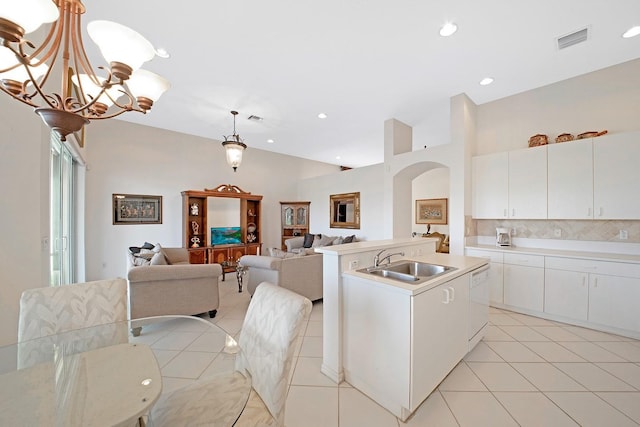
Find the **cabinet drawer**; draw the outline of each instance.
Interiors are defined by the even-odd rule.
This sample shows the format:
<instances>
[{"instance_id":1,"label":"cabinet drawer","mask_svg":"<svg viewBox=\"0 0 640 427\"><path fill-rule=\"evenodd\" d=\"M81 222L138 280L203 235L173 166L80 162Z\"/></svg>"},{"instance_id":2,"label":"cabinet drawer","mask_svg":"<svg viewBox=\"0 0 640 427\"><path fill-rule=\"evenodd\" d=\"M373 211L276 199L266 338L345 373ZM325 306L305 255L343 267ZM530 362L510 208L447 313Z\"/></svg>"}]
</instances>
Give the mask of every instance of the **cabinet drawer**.
<instances>
[{"instance_id":1,"label":"cabinet drawer","mask_svg":"<svg viewBox=\"0 0 640 427\"><path fill-rule=\"evenodd\" d=\"M545 261L544 256L537 255L521 254L509 253L505 253L503 262L506 264L518 265L536 267L545 267Z\"/></svg>"},{"instance_id":2,"label":"cabinet drawer","mask_svg":"<svg viewBox=\"0 0 640 427\"><path fill-rule=\"evenodd\" d=\"M545 257L545 266L550 269L572 271L625 277L640 278L640 264L624 263L617 262L599 261L584 259L567 258L557 257Z\"/></svg>"},{"instance_id":3,"label":"cabinet drawer","mask_svg":"<svg viewBox=\"0 0 640 427\"><path fill-rule=\"evenodd\" d=\"M493 251L480 250L476 249L466 249L466 255L469 256L483 258L488 258L492 262L503 263L503 252Z\"/></svg>"}]
</instances>

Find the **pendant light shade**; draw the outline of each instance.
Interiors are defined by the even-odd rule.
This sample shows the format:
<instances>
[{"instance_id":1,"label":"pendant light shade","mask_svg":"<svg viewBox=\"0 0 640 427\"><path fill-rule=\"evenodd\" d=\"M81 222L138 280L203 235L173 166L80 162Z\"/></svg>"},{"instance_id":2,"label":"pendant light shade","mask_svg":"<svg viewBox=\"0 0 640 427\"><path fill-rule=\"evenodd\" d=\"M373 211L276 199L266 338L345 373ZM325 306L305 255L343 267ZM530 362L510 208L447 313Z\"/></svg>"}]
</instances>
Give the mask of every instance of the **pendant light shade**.
<instances>
[{"instance_id":1,"label":"pendant light shade","mask_svg":"<svg viewBox=\"0 0 640 427\"><path fill-rule=\"evenodd\" d=\"M234 118L234 123L233 134L229 136L224 136L225 139L222 144L226 151L226 159L228 164L232 167L235 172L240 165L242 160L243 151L247 148L247 146L236 132L235 125L235 118L238 113L237 111L230 111Z\"/></svg>"}]
</instances>

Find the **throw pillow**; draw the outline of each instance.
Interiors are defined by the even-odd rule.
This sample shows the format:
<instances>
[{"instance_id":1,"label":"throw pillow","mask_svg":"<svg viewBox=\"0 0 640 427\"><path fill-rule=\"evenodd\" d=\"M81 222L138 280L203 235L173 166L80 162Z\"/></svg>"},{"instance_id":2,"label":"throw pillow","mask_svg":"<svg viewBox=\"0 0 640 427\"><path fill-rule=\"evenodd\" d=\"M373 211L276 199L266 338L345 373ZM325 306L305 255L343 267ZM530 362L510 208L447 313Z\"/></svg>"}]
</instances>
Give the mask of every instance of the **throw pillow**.
<instances>
[{"instance_id":1,"label":"throw pillow","mask_svg":"<svg viewBox=\"0 0 640 427\"><path fill-rule=\"evenodd\" d=\"M161 252L155 252L150 261L150 265L167 265L167 261L163 253Z\"/></svg>"},{"instance_id":2,"label":"throw pillow","mask_svg":"<svg viewBox=\"0 0 640 427\"><path fill-rule=\"evenodd\" d=\"M146 260L151 260L151 259L155 254L156 252L146 249L140 249L140 251L136 254L133 256L137 257L142 258Z\"/></svg>"},{"instance_id":3,"label":"throw pillow","mask_svg":"<svg viewBox=\"0 0 640 427\"><path fill-rule=\"evenodd\" d=\"M343 243L352 243L354 241L355 237L355 235L350 235L352 236L348 236L343 239Z\"/></svg>"},{"instance_id":4,"label":"throw pillow","mask_svg":"<svg viewBox=\"0 0 640 427\"><path fill-rule=\"evenodd\" d=\"M333 240L332 245L339 245L343 243L343 237L341 236L338 237L334 239L336 240Z\"/></svg>"},{"instance_id":5,"label":"throw pillow","mask_svg":"<svg viewBox=\"0 0 640 427\"><path fill-rule=\"evenodd\" d=\"M333 241L332 237L320 234L319 234L315 236L314 241L312 245L313 248L318 247L327 246L331 245Z\"/></svg>"},{"instance_id":6,"label":"throw pillow","mask_svg":"<svg viewBox=\"0 0 640 427\"><path fill-rule=\"evenodd\" d=\"M129 249L130 253L134 255L140 252L141 248L139 247L129 247Z\"/></svg>"},{"instance_id":7,"label":"throw pillow","mask_svg":"<svg viewBox=\"0 0 640 427\"><path fill-rule=\"evenodd\" d=\"M154 245L148 242L145 242L144 245L141 246L142 249L153 249L154 247Z\"/></svg>"},{"instance_id":8,"label":"throw pillow","mask_svg":"<svg viewBox=\"0 0 640 427\"><path fill-rule=\"evenodd\" d=\"M304 236L303 248L311 248L315 238L315 235L313 234L307 233Z\"/></svg>"}]
</instances>

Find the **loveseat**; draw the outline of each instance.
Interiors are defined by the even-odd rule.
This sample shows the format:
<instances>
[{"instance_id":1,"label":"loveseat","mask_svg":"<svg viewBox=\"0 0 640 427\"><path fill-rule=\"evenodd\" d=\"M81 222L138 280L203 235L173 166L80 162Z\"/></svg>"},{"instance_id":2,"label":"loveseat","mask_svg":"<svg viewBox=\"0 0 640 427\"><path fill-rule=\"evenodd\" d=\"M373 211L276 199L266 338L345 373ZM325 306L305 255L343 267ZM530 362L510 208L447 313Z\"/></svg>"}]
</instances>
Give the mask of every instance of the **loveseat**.
<instances>
[{"instance_id":1,"label":"loveseat","mask_svg":"<svg viewBox=\"0 0 640 427\"><path fill-rule=\"evenodd\" d=\"M246 274L247 291L252 295L258 285L264 281L270 282L283 287L304 296L313 301L323 298L323 255L315 254L301 255L288 254L283 256L270 256L248 255L242 256L239 261L242 266L248 267Z\"/></svg>"},{"instance_id":2,"label":"loveseat","mask_svg":"<svg viewBox=\"0 0 640 427\"><path fill-rule=\"evenodd\" d=\"M128 272L127 271L129 306L129 314L131 319L153 316L166 315L192 315L208 312L211 318L216 315L219 304L219 278L222 274L222 267L218 264L189 264L188 250L184 248L167 248L157 245L150 245L152 249L141 250L134 254L136 248L130 248L127 254ZM144 251L152 251L153 254L146 253L140 254Z\"/></svg>"}]
</instances>

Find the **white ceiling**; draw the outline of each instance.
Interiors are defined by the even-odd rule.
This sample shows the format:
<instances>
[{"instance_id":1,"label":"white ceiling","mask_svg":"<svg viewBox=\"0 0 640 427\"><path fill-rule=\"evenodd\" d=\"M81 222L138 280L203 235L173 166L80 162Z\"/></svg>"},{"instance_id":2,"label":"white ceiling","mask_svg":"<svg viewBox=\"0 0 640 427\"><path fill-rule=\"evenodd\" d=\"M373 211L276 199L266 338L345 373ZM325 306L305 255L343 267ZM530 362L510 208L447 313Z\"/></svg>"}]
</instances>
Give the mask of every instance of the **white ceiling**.
<instances>
[{"instance_id":1,"label":"white ceiling","mask_svg":"<svg viewBox=\"0 0 640 427\"><path fill-rule=\"evenodd\" d=\"M414 127L414 147L433 146L449 141L449 98L465 92L477 105L640 57L640 36L625 40L620 35L634 25L640 25L640 0L540 0L534 1L492 0L454 0L442 1L412 0L237 0L231 1L83 0L87 10L83 23L98 19L112 20L133 28L172 55L169 59L156 58L143 67L169 78L172 86L147 115L128 113L121 119L216 140L232 132L233 120L229 110L238 109L237 130L250 149L257 148L344 166L356 167L383 162L383 123L391 117ZM589 25L589 41L558 52L556 38ZM447 39L439 36L439 28L448 20L457 23L459 31ZM85 42L94 66L103 65L86 33ZM478 82L489 75L496 80L491 86L480 86ZM261 123L246 120L251 114L265 118ZM322 111L329 116L323 120L316 117Z\"/></svg>"}]
</instances>

